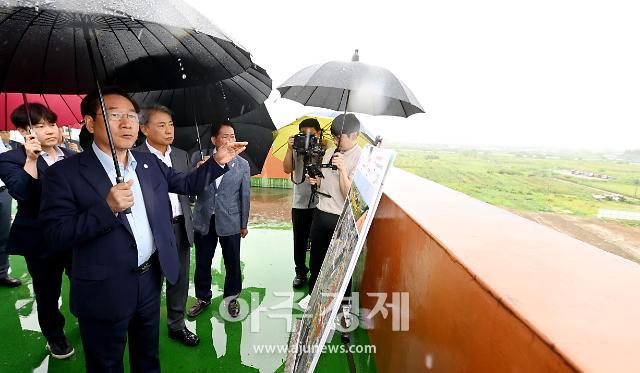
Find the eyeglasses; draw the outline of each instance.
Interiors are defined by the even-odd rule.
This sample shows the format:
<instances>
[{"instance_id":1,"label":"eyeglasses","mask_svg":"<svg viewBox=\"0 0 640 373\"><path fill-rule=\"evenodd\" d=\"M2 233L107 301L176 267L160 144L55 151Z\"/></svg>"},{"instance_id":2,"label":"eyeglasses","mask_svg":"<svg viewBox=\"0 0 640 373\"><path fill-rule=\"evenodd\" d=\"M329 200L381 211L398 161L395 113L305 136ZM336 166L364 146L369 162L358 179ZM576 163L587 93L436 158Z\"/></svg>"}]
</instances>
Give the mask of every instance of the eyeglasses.
<instances>
[{"instance_id":1,"label":"eyeglasses","mask_svg":"<svg viewBox=\"0 0 640 373\"><path fill-rule=\"evenodd\" d=\"M122 121L123 118L126 117L128 121L134 123L138 123L139 121L139 117L137 113L133 113L131 112L127 113L115 112L107 112L109 122L118 122ZM98 115L102 115L102 113L98 113Z\"/></svg>"}]
</instances>

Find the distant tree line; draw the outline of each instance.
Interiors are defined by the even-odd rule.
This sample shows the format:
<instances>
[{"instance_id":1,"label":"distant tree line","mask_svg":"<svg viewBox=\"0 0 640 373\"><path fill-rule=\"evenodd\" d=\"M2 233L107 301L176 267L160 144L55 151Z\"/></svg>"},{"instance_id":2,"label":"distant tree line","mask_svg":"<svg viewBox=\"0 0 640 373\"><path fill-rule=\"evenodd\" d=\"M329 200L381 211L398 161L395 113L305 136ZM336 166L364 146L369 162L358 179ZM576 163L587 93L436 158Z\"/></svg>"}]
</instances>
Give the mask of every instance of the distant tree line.
<instances>
[{"instance_id":1,"label":"distant tree line","mask_svg":"<svg viewBox=\"0 0 640 373\"><path fill-rule=\"evenodd\" d=\"M622 158L629 161L634 162L640 162L640 149L635 149L637 150L627 150L622 154Z\"/></svg>"}]
</instances>

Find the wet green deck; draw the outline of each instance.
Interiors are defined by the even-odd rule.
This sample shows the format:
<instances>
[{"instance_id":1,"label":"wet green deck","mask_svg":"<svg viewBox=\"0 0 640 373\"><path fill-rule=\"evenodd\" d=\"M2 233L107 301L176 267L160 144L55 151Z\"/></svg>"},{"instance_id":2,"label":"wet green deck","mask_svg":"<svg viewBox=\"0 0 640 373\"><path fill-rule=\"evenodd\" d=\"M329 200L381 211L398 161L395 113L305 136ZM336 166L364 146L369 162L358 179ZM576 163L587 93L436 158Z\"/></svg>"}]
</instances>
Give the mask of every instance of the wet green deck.
<instances>
[{"instance_id":1,"label":"wet green deck","mask_svg":"<svg viewBox=\"0 0 640 373\"><path fill-rule=\"evenodd\" d=\"M201 340L200 346L191 349L167 338L166 315L163 298L160 332L160 353L162 370L166 372L233 372L256 371L264 372L283 371L285 352L269 353L256 351L254 347L260 345L287 345L289 337L288 325L303 314L296 303L306 295L306 289L292 293L291 282L293 274L292 233L279 225L279 229L250 229L249 235L242 243L241 256L243 271L243 290L241 296L250 306L253 292L254 303L249 316L245 306L239 322L224 321L218 311L220 303L224 278L224 268L221 264L221 254L218 250L214 259L213 271L214 277L213 282L214 300L209 308L195 319L187 320L188 328L196 331ZM31 282L22 257L11 256L12 276L23 279L23 286L13 289L0 288L0 372L84 372L84 361L77 322L69 312L68 301L69 284L65 276L61 307L67 321L65 331L77 354L68 360L60 361L50 358L45 349L46 342L39 330ZM316 372L348 372L347 356L341 353L324 353L319 362ZM355 355L358 372L375 371L373 356L368 354ZM354 335L354 344L368 344L366 330L357 330ZM194 303L194 291L192 282L187 307ZM194 256L192 252L191 279L193 283ZM340 341L337 333L331 344L339 345ZM252 332L252 326L258 330Z\"/></svg>"}]
</instances>

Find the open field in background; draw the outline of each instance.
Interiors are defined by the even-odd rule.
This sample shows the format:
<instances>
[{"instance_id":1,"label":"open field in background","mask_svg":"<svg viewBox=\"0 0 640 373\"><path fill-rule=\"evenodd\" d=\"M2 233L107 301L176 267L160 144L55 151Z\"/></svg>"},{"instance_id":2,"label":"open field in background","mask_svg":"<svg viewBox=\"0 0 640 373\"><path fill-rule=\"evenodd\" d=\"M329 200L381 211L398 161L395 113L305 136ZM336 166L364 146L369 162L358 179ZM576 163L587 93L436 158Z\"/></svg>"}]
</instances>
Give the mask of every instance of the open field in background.
<instances>
[{"instance_id":1,"label":"open field in background","mask_svg":"<svg viewBox=\"0 0 640 373\"><path fill-rule=\"evenodd\" d=\"M640 177L640 164L617 159L615 155L593 153L526 151L495 149L460 149L444 147L415 147L391 146L398 151L395 166L429 179L488 203L501 207L621 256L640 262L640 222L624 221L606 221L597 218L598 209L640 211L640 190L636 191L636 184ZM576 170L609 176L613 178L603 181L567 175L570 170ZM614 193L625 195L625 201L598 201L593 198L594 194L606 195Z\"/></svg>"},{"instance_id":2,"label":"open field in background","mask_svg":"<svg viewBox=\"0 0 640 373\"><path fill-rule=\"evenodd\" d=\"M478 150L412 149L397 148L398 154L395 166L429 179L484 201L498 206L527 211L560 213L581 216L596 217L599 209L606 209L632 211L640 211L640 200L634 199L635 181L640 179L640 165L603 159L575 159L576 155L567 155L565 159L557 155L534 154L522 152L494 152ZM561 174L557 171L574 169L609 175L616 179L606 181L593 181ZM606 201L596 201L591 195L612 192L622 194L630 198L626 202Z\"/></svg>"}]
</instances>

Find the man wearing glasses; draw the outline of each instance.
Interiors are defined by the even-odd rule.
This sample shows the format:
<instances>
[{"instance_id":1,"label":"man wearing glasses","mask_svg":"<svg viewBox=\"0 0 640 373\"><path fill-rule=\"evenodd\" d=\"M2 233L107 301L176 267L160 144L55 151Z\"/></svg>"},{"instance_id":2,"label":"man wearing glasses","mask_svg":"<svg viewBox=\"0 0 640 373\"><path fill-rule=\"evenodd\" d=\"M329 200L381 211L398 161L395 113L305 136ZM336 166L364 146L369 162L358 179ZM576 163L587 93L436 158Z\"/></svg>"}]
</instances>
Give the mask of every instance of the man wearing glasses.
<instances>
[{"instance_id":1,"label":"man wearing glasses","mask_svg":"<svg viewBox=\"0 0 640 373\"><path fill-rule=\"evenodd\" d=\"M48 196L42 203L40 216L43 222L45 238L54 247L71 247L73 251L70 303L72 313L78 318L87 372L124 372L123 359L125 346L128 342L130 367L131 372L160 372L159 333L161 272L172 285L179 279L180 263L172 222L169 193L192 195L200 193L211 181L225 173L229 168L226 164L245 148L247 143L230 142L219 148L216 155L194 172L182 173L168 167L153 154L130 151L136 141L139 129L138 106L125 91L115 88L105 88L103 92L114 147L124 183L115 183L116 172L104 119L96 92L90 93L82 100L81 109L88 131L94 135L92 145L83 152L49 168L43 181L43 195Z\"/></svg>"},{"instance_id":2,"label":"man wearing glasses","mask_svg":"<svg viewBox=\"0 0 640 373\"><path fill-rule=\"evenodd\" d=\"M212 293L211 288L211 267L217 242L220 241L226 273L223 295L229 315L234 318L238 317L240 310L237 298L242 288L242 284L240 260L240 240L248 235L247 226L248 222L250 197L250 170L248 162L241 157L236 157L228 163L229 171L212 182L202 193L198 195L194 211L194 237L196 253L196 267L194 277L196 302L188 311L189 317L195 317L211 304ZM215 147L212 154L216 154L218 150L227 143L236 141L234 125L230 123L217 123L212 128L212 134L211 141ZM192 160L199 168L203 161L198 159L201 155L197 152Z\"/></svg>"}]
</instances>

